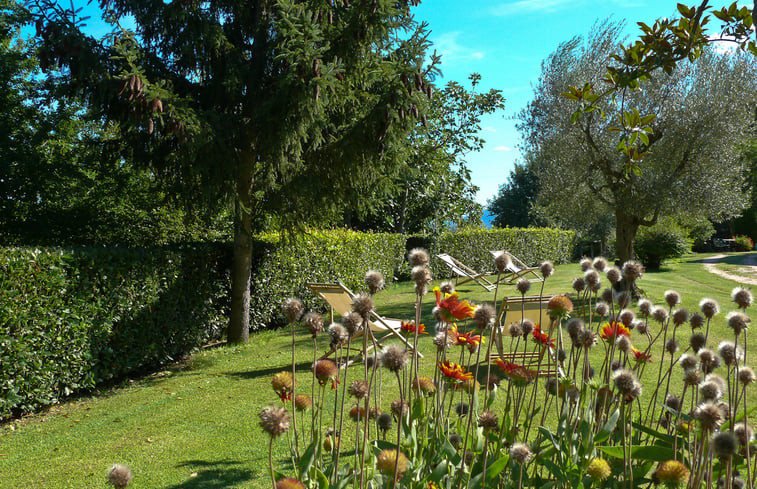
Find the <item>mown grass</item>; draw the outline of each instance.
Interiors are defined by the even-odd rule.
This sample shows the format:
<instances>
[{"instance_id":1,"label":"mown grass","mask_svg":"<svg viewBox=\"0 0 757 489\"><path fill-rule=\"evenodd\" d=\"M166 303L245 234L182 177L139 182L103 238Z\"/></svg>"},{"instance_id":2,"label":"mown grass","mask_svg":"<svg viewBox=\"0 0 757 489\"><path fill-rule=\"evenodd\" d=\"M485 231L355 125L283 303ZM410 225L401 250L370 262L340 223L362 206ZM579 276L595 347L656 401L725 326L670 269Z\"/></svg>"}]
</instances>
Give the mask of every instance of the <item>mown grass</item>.
<instances>
[{"instance_id":1,"label":"mown grass","mask_svg":"<svg viewBox=\"0 0 757 489\"><path fill-rule=\"evenodd\" d=\"M105 472L115 462L129 464L136 476L130 487L138 488L183 489L257 488L270 487L267 472L267 438L258 426L258 410L277 400L270 387L270 378L275 373L289 368L291 360L291 330L254 332L248 345L203 351L196 354L189 361L153 375L59 405L43 413L5 424L0 431L0 488L89 488L106 487ZM725 325L725 314L732 309L730 293L737 283L706 272L702 265L703 255L691 255L680 262L646 274L638 284L655 303L662 303L664 290L674 289L681 293L684 307L696 312L701 298L710 297L721 303L721 312L712 326L710 346L730 336ZM413 316L413 284L401 283L391 286L377 297L377 310L387 316L409 319ZM308 370L313 354L312 341L300 327L297 336L298 391L309 393L312 380ZM555 274L546 282L545 295L569 292L572 279L581 274L577 263L557 267ZM494 295L472 283L459 288L460 295L477 303L491 301ZM430 337L422 339L422 374L433 375L434 351ZM279 439L275 445L275 457L279 470L287 473L290 466L285 441ZM383 381L385 411L395 395L395 382L384 372ZM424 321L431 326L432 293L424 298ZM513 286L502 286L498 297L519 295ZM748 254L729 255L729 262L746 259ZM344 435L346 457L350 450L350 435ZM652 376L647 374L645 390L650 393ZM318 346L322 350L329 341L322 337ZM681 334L681 343L684 348L689 335ZM535 284L530 293L538 293L539 284ZM681 375L673 374L674 384Z\"/></svg>"}]
</instances>

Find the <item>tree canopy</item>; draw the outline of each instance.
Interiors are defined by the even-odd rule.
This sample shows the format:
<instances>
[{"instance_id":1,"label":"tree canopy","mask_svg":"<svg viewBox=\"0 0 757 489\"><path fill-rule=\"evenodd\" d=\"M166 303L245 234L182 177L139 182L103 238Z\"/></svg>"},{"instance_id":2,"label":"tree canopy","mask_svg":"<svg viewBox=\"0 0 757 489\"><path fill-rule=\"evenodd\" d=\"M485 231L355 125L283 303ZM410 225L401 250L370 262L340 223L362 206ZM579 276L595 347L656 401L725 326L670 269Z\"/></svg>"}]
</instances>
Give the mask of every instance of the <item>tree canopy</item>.
<instances>
[{"instance_id":1,"label":"tree canopy","mask_svg":"<svg viewBox=\"0 0 757 489\"><path fill-rule=\"evenodd\" d=\"M680 62L667 73L657 72L639 89L617 93L614 102L598 110L585 112L581 117L568 117L573 111L573 100L563 95L567 88L581 82L599 86L619 42L620 24L605 22L597 25L586 40L578 38L562 44L542 65L542 76L532 101L520 115L519 128L524 137L524 149L536 159L540 188L539 201L553 216L580 217L611 211L615 216L617 253L621 260L631 259L633 238L639 226L655 224L660 215L700 214L717 220L737 215L747 204L738 148L749 131L757 89L753 57L735 53L721 54L707 52L694 61ZM644 159L634 171L629 171L628 155L622 151L627 140L618 137L623 121L627 126L635 116L638 120L636 137L642 144Z\"/></svg>"}]
</instances>

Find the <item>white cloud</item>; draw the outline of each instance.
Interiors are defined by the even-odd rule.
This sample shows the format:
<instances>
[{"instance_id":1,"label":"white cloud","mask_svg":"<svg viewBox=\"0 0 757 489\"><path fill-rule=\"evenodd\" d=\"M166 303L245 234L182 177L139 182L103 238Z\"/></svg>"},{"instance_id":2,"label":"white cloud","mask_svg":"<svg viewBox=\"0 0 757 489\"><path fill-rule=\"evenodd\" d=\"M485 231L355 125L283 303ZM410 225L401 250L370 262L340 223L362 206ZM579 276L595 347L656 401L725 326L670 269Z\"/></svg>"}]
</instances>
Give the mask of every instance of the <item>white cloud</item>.
<instances>
[{"instance_id":1,"label":"white cloud","mask_svg":"<svg viewBox=\"0 0 757 489\"><path fill-rule=\"evenodd\" d=\"M474 59L479 60L485 58L485 53L465 46L460 43L460 38L464 33L461 31L452 31L441 34L434 40L434 46L437 51L442 57L442 64L448 64L457 61L462 61Z\"/></svg>"},{"instance_id":2,"label":"white cloud","mask_svg":"<svg viewBox=\"0 0 757 489\"><path fill-rule=\"evenodd\" d=\"M511 151L511 148L504 146L498 146L493 149L496 151Z\"/></svg>"},{"instance_id":3,"label":"white cloud","mask_svg":"<svg viewBox=\"0 0 757 489\"><path fill-rule=\"evenodd\" d=\"M482 128L482 130L488 132L493 132L491 133L498 132L496 131L498 130L491 126L486 126Z\"/></svg>"}]
</instances>

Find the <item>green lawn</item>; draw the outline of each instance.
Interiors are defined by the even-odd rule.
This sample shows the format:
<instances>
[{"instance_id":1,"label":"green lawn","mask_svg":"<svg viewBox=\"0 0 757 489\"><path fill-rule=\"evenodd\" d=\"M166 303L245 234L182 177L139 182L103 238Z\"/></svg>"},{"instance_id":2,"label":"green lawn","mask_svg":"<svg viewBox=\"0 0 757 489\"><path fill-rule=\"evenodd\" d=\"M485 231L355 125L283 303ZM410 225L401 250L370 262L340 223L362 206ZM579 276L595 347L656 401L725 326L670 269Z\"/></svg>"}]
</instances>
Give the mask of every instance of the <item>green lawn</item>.
<instances>
[{"instance_id":1,"label":"green lawn","mask_svg":"<svg viewBox=\"0 0 757 489\"><path fill-rule=\"evenodd\" d=\"M89 488L106 487L105 472L115 462L128 464L136 475L130 487L169 489L259 488L271 486L267 474L267 439L258 426L257 414L262 407L277 400L270 387L271 374L288 368L291 360L291 338L289 329L252 334L248 345L202 351L186 363L138 380L57 406L44 413L7 423L0 428L0 488ZM738 283L705 272L701 260L709 255L695 254L658 272L645 274L638 284L656 304L661 302L665 290L674 289L683 295L683 307L696 312L701 298L710 297L720 302L721 311L712 330L711 348L728 335L724 318L733 309L729 293ZM413 284L401 283L391 286L377 297L377 310L387 316L410 319L413 313ZM308 369L313 353L310 337L300 328L297 338L298 388L309 392L310 376ZM570 281L581 273L577 263L557 267L556 272L546 283L545 294L571 292ZM466 284L459 289L461 296L478 303L492 300L494 295L475 285ZM421 351L426 355L421 367L427 375L433 371L433 347L430 338L424 338ZM286 442L280 439L275 445L278 468L287 473ZM424 317L426 324L434 324L430 317L433 294L424 297ZM385 375L385 411L392 398L391 383ZM502 286L499 295L519 295L513 286ZM325 334L318 347L323 349L328 342ZM539 293L535 283L531 293Z\"/></svg>"}]
</instances>

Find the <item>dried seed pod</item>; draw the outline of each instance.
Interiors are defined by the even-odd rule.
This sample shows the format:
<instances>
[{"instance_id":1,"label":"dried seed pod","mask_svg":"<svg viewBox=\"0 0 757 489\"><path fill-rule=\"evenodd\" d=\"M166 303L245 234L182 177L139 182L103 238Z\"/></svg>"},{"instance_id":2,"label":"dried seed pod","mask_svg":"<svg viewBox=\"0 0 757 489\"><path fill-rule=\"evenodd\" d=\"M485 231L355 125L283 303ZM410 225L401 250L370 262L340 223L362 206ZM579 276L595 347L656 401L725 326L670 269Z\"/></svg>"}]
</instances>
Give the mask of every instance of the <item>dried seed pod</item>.
<instances>
[{"instance_id":1,"label":"dried seed pod","mask_svg":"<svg viewBox=\"0 0 757 489\"><path fill-rule=\"evenodd\" d=\"M422 88L423 84L423 80L421 74L418 72L416 72L415 75L415 84L417 89L419 90Z\"/></svg>"},{"instance_id":2,"label":"dried seed pod","mask_svg":"<svg viewBox=\"0 0 757 489\"><path fill-rule=\"evenodd\" d=\"M320 92L320 88L319 85L315 84L313 90L313 96L315 101L317 102L319 99Z\"/></svg>"}]
</instances>

